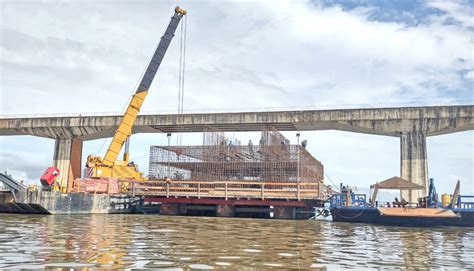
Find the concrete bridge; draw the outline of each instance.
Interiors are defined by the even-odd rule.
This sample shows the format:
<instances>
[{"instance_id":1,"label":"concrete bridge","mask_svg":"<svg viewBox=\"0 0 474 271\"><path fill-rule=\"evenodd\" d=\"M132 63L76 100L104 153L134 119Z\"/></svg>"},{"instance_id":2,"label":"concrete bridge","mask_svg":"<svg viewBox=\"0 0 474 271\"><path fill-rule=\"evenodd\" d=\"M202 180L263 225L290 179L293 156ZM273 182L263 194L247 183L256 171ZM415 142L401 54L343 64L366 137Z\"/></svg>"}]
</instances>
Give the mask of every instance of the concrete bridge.
<instances>
[{"instance_id":1,"label":"concrete bridge","mask_svg":"<svg viewBox=\"0 0 474 271\"><path fill-rule=\"evenodd\" d=\"M401 177L426 187L428 180L426 137L474 129L474 105L460 105L456 106L442 106L354 109L254 112L189 114L177 115L172 114L164 115L139 115L132 133L167 133L217 131L259 131L266 127L274 127L281 131L336 130L399 137L401 150ZM54 156L54 164L61 169L62 173L61 181L64 185L74 178L80 177L81 171L82 141L88 140L111 137L121 120L121 116L67 116L61 117L0 118L0 135L30 135L51 138L56 140ZM404 191L404 198L413 200L420 196L425 195L427 191Z\"/></svg>"}]
</instances>

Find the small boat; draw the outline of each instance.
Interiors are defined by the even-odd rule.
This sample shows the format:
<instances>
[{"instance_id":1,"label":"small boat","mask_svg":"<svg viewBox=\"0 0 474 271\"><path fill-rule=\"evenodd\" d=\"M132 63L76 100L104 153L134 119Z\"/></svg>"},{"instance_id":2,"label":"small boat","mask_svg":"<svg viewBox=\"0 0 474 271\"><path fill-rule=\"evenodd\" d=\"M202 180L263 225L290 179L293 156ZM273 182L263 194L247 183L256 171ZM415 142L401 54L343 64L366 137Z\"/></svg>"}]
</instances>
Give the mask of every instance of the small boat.
<instances>
[{"instance_id":1,"label":"small boat","mask_svg":"<svg viewBox=\"0 0 474 271\"><path fill-rule=\"evenodd\" d=\"M397 200L391 204L382 204L375 201L378 189L424 189L422 187L397 177L393 177L385 181L372 186L374 190L368 202L366 194L355 194L349 189L342 187L341 192L332 196L329 201L330 203L330 211L333 221L338 222L363 223L399 226L433 227L438 226L451 226L474 227L474 196L459 195L460 182L458 181L454 192L449 203L445 202L443 204L438 201L433 179L430 179L429 193L427 197L419 198L417 204L409 203L403 200L400 202Z\"/></svg>"}]
</instances>

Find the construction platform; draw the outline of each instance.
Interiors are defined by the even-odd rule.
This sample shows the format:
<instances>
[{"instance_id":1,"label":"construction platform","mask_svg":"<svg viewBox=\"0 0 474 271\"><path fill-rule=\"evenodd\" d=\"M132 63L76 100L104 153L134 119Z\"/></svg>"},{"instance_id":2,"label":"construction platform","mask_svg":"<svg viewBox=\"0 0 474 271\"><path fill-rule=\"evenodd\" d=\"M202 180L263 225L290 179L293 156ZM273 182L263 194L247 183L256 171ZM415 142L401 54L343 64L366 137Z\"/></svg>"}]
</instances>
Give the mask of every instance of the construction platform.
<instances>
[{"instance_id":1,"label":"construction platform","mask_svg":"<svg viewBox=\"0 0 474 271\"><path fill-rule=\"evenodd\" d=\"M259 143L254 145L251 141L243 146L237 139L230 139L221 133L205 132L202 146L151 146L149 176L148 181L141 181L112 178L82 178L74 180L68 193L41 191L18 191L11 193L12 197L4 198L0 208L0 212L41 213L46 214L124 213L157 213L165 215L195 215L251 217L288 219L303 219L314 215L314 207L321 207L329 192L323 181L323 165L306 150L306 143L293 145L280 133L272 128L262 131ZM11 178L4 181L11 183Z\"/></svg>"},{"instance_id":2,"label":"construction platform","mask_svg":"<svg viewBox=\"0 0 474 271\"><path fill-rule=\"evenodd\" d=\"M327 198L327 189L323 182L323 165L306 150L306 143L291 145L288 139L273 128L263 130L259 142L255 144L250 141L243 146L239 140L227 138L223 133L209 131L204 133L202 146L150 146L149 181L131 184L132 194L144 196L146 202L155 202L161 204L160 214L212 214L220 216L239 216L245 213L264 217L287 218L304 218L304 214L313 213L313 207L321 206L323 201Z\"/></svg>"}]
</instances>

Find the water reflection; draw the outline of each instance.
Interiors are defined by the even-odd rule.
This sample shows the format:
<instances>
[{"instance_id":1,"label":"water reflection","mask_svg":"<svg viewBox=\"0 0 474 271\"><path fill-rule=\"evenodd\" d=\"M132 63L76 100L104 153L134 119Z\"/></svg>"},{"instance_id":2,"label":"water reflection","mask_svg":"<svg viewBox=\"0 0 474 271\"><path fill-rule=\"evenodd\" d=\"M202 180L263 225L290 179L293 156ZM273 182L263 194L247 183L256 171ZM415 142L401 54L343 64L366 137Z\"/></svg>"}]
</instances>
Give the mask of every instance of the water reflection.
<instances>
[{"instance_id":1,"label":"water reflection","mask_svg":"<svg viewBox=\"0 0 474 271\"><path fill-rule=\"evenodd\" d=\"M359 268L411 267L416 269L442 267L457 268L474 267L474 233L471 228L449 228L427 229L404 228L324 222L192 217L178 217L135 215L39 216L9 215L0 214L0 268L42 268L47 267L70 268L99 268L103 269L138 268L209 269L260 269L279 268L283 269L334 268Z\"/></svg>"}]
</instances>

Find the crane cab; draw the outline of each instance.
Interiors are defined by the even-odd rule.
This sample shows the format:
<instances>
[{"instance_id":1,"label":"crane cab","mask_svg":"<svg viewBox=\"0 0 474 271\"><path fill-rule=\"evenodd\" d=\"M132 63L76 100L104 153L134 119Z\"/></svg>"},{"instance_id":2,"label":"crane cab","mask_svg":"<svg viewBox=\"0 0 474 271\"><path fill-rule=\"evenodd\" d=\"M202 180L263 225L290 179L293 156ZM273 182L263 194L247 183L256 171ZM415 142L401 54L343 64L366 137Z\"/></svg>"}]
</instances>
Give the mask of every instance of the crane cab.
<instances>
[{"instance_id":1,"label":"crane cab","mask_svg":"<svg viewBox=\"0 0 474 271\"><path fill-rule=\"evenodd\" d=\"M57 185L56 182L57 178L59 175L60 171L58 168L54 167L48 167L41 176L40 179L43 189L48 190L52 190L51 188L56 185Z\"/></svg>"}]
</instances>

